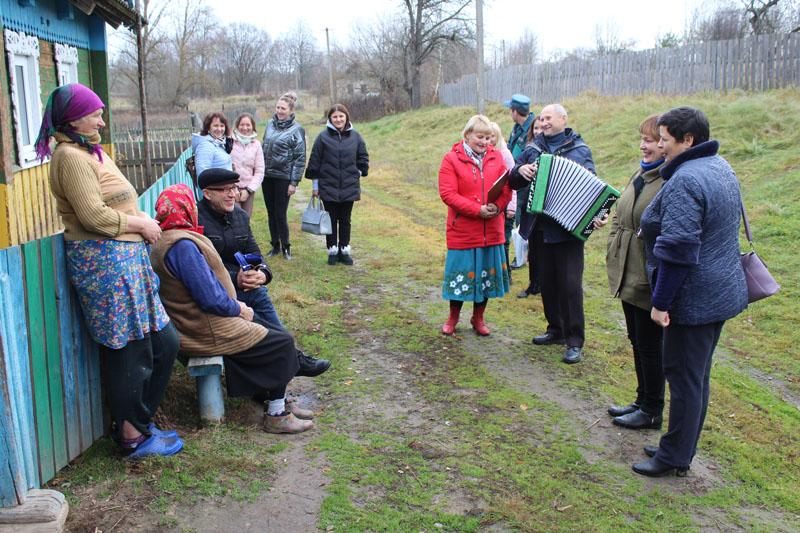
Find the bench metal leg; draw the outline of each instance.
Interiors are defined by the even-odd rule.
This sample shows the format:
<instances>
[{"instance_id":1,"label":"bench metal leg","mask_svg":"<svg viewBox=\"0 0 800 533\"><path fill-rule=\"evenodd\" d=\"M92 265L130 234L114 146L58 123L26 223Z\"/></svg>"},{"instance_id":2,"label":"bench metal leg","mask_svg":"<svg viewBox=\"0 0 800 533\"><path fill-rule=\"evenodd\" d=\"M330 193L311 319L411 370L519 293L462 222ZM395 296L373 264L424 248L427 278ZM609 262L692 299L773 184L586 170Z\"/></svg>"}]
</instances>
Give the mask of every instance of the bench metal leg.
<instances>
[{"instance_id":1,"label":"bench metal leg","mask_svg":"<svg viewBox=\"0 0 800 533\"><path fill-rule=\"evenodd\" d=\"M222 422L224 415L224 405L223 394L221 384L221 376L217 374L197 376L197 389L200 417L203 422L218 423Z\"/></svg>"}]
</instances>

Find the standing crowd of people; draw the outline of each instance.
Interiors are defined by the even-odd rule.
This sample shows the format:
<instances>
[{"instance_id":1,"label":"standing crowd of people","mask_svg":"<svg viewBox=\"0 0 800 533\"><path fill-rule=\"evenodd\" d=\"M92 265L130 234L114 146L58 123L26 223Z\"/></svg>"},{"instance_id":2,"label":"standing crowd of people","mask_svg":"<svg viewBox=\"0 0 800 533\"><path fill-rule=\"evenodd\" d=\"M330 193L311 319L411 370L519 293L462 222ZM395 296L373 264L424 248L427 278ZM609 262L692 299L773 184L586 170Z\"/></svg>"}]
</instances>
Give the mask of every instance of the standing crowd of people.
<instances>
[{"instance_id":1,"label":"standing crowd of people","mask_svg":"<svg viewBox=\"0 0 800 533\"><path fill-rule=\"evenodd\" d=\"M247 113L237 117L232 130L223 112L209 113L192 141L197 176L194 190L184 184L169 187L158 197L155 220L138 210L136 192L101 146L104 104L88 87L75 83L58 87L49 97L36 146L40 158L51 157L51 186L65 229L67 270L93 339L100 345L113 438L129 459L178 453L184 443L175 431L159 429L153 422L177 357L224 355L228 395L246 397L261 414L263 429L276 433L298 433L312 428L314 414L286 394L293 377L321 375L331 362L304 354L280 319L267 288L274 278L266 257L292 258L287 211L303 175L312 181L312 194L321 199L330 214L332 230L325 240L328 265L352 265L351 219L354 202L360 200L360 179L368 175L369 158L364 140L353 127L346 106L331 105L306 165L306 134L295 118L296 94L281 95L259 143L255 117ZM606 260L610 291L621 302L638 384L634 401L607 409L616 425L632 429L661 429L666 383L670 386L669 427L657 446L644 447L649 459L632 465L642 475L686 474L695 455L708 404L711 360L724 323L747 306L747 290L739 257L738 236L741 200L737 178L711 138L708 118L697 109L683 107L645 118L639 126L641 158L610 217ZM471 326L479 336L491 335L485 316L489 298L502 298L510 289L509 234L514 225L528 242L529 280L520 298L541 293L546 329L531 339L534 345L564 345L563 362L573 364L582 361L585 335L583 300L584 242L547 215L531 213L527 206L542 154L564 157L595 174L592 152L579 134L568 127L568 113L556 102L533 114L528 97L516 94L506 103L515 125L506 143L499 126L481 114L471 117L440 165L438 193L447 207L445 264L442 291L450 312L441 332L454 335L464 302L472 302ZM267 208L271 249L264 257L253 236L249 218L260 187ZM609 218L593 220L595 230L604 227Z\"/></svg>"},{"instance_id":2,"label":"standing crowd of people","mask_svg":"<svg viewBox=\"0 0 800 533\"><path fill-rule=\"evenodd\" d=\"M620 197L611 219L606 258L609 288L621 301L637 379L636 398L628 404L611 406L608 411L615 425L631 429L660 429L662 425L666 382L670 388L669 427L657 446L644 446L646 460L633 463L633 471L646 476L685 475L694 457L708 406L711 360L724 323L747 307L747 288L739 254L738 236L741 202L739 185L731 166L717 154L719 143L710 139L710 125L703 111L683 106L643 120L639 127L641 160ZM440 330L447 336L455 333L464 301L473 303L472 327L479 336L491 335L484 316L489 298L502 298L510 286L508 242L514 219L521 237L528 241L529 282L518 298L541 294L546 330L532 338L533 345L565 345L562 361L570 365L582 361L585 332L583 297L584 242L550 216L529 209L528 200L535 188L541 155L549 154L569 160L596 175L592 152L579 134L568 127L568 111L559 103L547 104L537 116L530 109L531 99L519 93L506 102L514 124L507 144L496 141L502 137L494 123L481 114L468 119L461 138L443 158L439 173L439 195L448 208L446 227L447 250L441 296L449 303L449 316ZM596 231L606 225L610 218L606 214L590 222ZM576 205L579 192L561 191Z\"/></svg>"}]
</instances>

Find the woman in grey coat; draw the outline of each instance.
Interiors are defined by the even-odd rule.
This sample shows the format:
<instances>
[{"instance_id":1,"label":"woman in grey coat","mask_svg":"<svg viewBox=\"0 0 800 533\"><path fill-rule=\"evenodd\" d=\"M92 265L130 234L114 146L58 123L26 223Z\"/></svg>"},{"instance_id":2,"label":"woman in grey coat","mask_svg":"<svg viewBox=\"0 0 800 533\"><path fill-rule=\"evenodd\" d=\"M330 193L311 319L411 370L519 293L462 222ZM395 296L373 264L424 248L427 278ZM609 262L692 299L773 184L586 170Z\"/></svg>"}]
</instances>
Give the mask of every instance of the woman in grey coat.
<instances>
[{"instance_id":1,"label":"woman in grey coat","mask_svg":"<svg viewBox=\"0 0 800 533\"><path fill-rule=\"evenodd\" d=\"M304 129L296 122L294 112L297 95L293 92L287 92L278 99L273 117L267 124L262 144L265 167L262 189L268 214L268 220L272 249L267 255L271 257L282 253L287 260L291 259L289 231L287 213L290 198L296 192L296 188L303 175L305 164L306 146Z\"/></svg>"},{"instance_id":2,"label":"woman in grey coat","mask_svg":"<svg viewBox=\"0 0 800 533\"><path fill-rule=\"evenodd\" d=\"M658 119L661 147L667 160L661 172L665 184L641 216L641 227L647 249L648 275L653 288L651 318L664 328L663 367L670 390L669 428L656 447L644 447L650 459L633 465L633 471L646 476L685 475L696 452L709 401L709 385L712 357L725 321L739 314L747 305L747 288L740 258L738 235L741 209L739 182L729 164L717 154L720 143L710 139L709 123L702 111L684 107L671 110Z\"/></svg>"}]
</instances>

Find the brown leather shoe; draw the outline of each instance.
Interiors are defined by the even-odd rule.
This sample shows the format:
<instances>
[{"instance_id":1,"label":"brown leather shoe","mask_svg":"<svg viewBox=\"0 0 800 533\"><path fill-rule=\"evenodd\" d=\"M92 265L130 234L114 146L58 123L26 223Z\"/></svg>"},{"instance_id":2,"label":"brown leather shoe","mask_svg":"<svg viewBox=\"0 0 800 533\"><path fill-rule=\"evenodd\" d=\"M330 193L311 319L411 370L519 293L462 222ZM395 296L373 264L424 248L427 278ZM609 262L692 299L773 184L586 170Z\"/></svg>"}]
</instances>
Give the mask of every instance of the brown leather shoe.
<instances>
[{"instance_id":1,"label":"brown leather shoe","mask_svg":"<svg viewBox=\"0 0 800 533\"><path fill-rule=\"evenodd\" d=\"M287 433L291 434L303 432L313 428L313 422L309 420L300 420L291 413L286 413L278 416L268 415L264 416L263 430L269 433L283 434Z\"/></svg>"},{"instance_id":2,"label":"brown leather shoe","mask_svg":"<svg viewBox=\"0 0 800 533\"><path fill-rule=\"evenodd\" d=\"M295 398L289 399L288 397L286 400L286 406L290 413L294 415L296 418L304 420L312 420L315 414L312 410L302 408L299 403Z\"/></svg>"}]
</instances>

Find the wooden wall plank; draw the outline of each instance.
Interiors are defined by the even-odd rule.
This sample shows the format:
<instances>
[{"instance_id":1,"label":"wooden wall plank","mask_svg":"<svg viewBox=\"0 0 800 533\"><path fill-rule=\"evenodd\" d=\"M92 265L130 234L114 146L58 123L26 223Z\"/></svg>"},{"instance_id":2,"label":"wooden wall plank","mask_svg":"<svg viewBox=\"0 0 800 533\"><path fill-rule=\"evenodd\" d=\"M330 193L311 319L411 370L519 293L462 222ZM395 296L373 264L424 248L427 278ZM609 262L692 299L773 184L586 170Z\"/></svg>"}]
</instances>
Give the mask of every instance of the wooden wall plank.
<instances>
[{"instance_id":1,"label":"wooden wall plank","mask_svg":"<svg viewBox=\"0 0 800 533\"><path fill-rule=\"evenodd\" d=\"M78 380L77 361L80 356L74 341L74 330L71 315L71 294L66 272L65 242L62 233L54 236L52 241L53 247L57 315L59 348L59 352L61 364L67 448L69 461L75 458L84 450L81 444L81 431L80 403L78 391Z\"/></svg>"},{"instance_id":2,"label":"wooden wall plank","mask_svg":"<svg viewBox=\"0 0 800 533\"><path fill-rule=\"evenodd\" d=\"M90 372L90 349L87 343L87 338L85 324L79 301L74 290L70 285L69 289L70 299L70 305L69 309L72 332L71 342L73 347L73 354L71 358L74 362L77 381L77 394L80 425L80 433L81 451L87 450L94 440L94 433L92 399L89 376ZM94 341L88 339L90 343Z\"/></svg>"},{"instance_id":3,"label":"wooden wall plank","mask_svg":"<svg viewBox=\"0 0 800 533\"><path fill-rule=\"evenodd\" d=\"M64 389L62 379L58 319L56 300L56 274L54 270L54 259L52 241L52 236L37 240L40 246L40 253L42 284L43 322L48 384L53 434L53 446L56 472L68 464L68 453L64 399Z\"/></svg>"},{"instance_id":4,"label":"wooden wall plank","mask_svg":"<svg viewBox=\"0 0 800 533\"><path fill-rule=\"evenodd\" d=\"M27 320L33 397L39 458L39 469L41 481L46 482L54 476L56 470L53 446L53 436L48 383L46 354L42 332L43 326L42 290L41 285L39 251L37 242L33 241L22 245L24 259L27 312Z\"/></svg>"},{"instance_id":5,"label":"wooden wall plank","mask_svg":"<svg viewBox=\"0 0 800 533\"><path fill-rule=\"evenodd\" d=\"M38 465L38 448L36 438L34 410L31 389L30 361L28 357L28 342L26 326L25 306L20 304L25 301L23 278L24 272L21 249L18 246L0 251L0 303L3 308L4 317L0 324L0 329L6 361L6 377L8 386L13 392L10 397L17 443L21 448L24 471L29 488L37 488L40 484Z\"/></svg>"}]
</instances>

